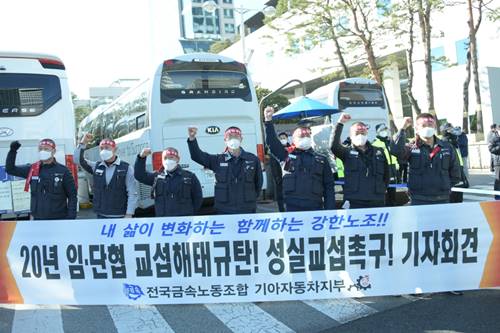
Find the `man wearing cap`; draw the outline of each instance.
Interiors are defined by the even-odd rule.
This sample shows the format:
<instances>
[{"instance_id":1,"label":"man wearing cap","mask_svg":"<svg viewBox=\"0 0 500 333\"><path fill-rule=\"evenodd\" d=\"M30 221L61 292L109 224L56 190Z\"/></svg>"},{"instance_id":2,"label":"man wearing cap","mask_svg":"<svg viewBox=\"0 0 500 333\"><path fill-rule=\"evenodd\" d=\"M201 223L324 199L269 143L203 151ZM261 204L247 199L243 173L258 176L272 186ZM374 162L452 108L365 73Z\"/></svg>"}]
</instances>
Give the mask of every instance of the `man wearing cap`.
<instances>
[{"instance_id":1,"label":"man wearing cap","mask_svg":"<svg viewBox=\"0 0 500 333\"><path fill-rule=\"evenodd\" d=\"M289 147L283 147L277 136L272 121L274 110L271 106L264 109L266 137L266 142L269 147L271 152L282 163L283 175L283 187L284 199L287 211L305 211L320 210L324 209L329 210L335 209L334 178L327 158L315 152L312 148L311 129L308 127L299 127L294 130L292 137L292 145Z\"/></svg>"},{"instance_id":2,"label":"man wearing cap","mask_svg":"<svg viewBox=\"0 0 500 333\"><path fill-rule=\"evenodd\" d=\"M390 184L396 184L399 167L396 156L394 156L399 154L398 148L395 143L390 136L390 131L388 127L384 123L380 123L375 126L376 134L376 139L372 142L372 146L379 148L381 148L384 152L389 169ZM396 206L396 187L387 187L386 206ZM399 147L400 150L403 147Z\"/></svg>"},{"instance_id":3,"label":"man wearing cap","mask_svg":"<svg viewBox=\"0 0 500 333\"><path fill-rule=\"evenodd\" d=\"M417 116L416 123L416 137L414 141L405 146L401 155L402 160L408 161L409 167L408 186L411 205L418 205L448 203L450 199L451 187L461 181L461 174L459 162L454 148L450 143L440 140L436 135L436 118L431 114L427 113L423 113ZM396 144L400 140L405 141L405 131L396 139ZM412 125L405 123L404 130Z\"/></svg>"},{"instance_id":4,"label":"man wearing cap","mask_svg":"<svg viewBox=\"0 0 500 333\"><path fill-rule=\"evenodd\" d=\"M350 130L351 145L345 146L340 143L340 139L343 129L344 124L351 119L349 114L343 113L335 127L333 133L332 152L336 157L341 159L344 165L344 176L345 182L344 187L344 200L349 202L349 208L360 208L381 207L385 205L385 201L386 189L389 182L389 166L382 148L375 147L368 142L368 126L361 122L356 122L351 125Z\"/></svg>"},{"instance_id":5,"label":"man wearing cap","mask_svg":"<svg viewBox=\"0 0 500 333\"><path fill-rule=\"evenodd\" d=\"M262 187L263 181L262 169L258 157L251 153L245 151L241 146L242 138L242 134L240 129L236 127L229 127L224 134L224 140L226 147L225 153L219 154L209 154L200 150L196 137L197 131L197 127L188 127L188 143L191 159L214 172L216 180L214 192L215 202L215 209L220 214L233 214L256 213L256 203Z\"/></svg>"},{"instance_id":6,"label":"man wearing cap","mask_svg":"<svg viewBox=\"0 0 500 333\"><path fill-rule=\"evenodd\" d=\"M38 148L39 156L39 161L32 164L16 166L15 163L17 151L22 145L17 141L12 142L6 160L6 171L8 174L26 179L25 190L31 189L31 214L34 220L40 220L71 219L76 219L77 193L74 179L69 169L55 160L56 145L54 141L50 139L44 139L39 142Z\"/></svg>"},{"instance_id":7,"label":"man wearing cap","mask_svg":"<svg viewBox=\"0 0 500 333\"><path fill-rule=\"evenodd\" d=\"M100 142L99 146L101 161L95 162L88 160L84 158L84 150L88 144L92 141L92 134L86 133L74 153L74 161L93 176L93 206L98 218L131 218L135 211L138 199L137 188L136 182L134 178L134 169L126 162L121 160L116 154L117 147L115 141L108 139L104 139Z\"/></svg>"},{"instance_id":8,"label":"man wearing cap","mask_svg":"<svg viewBox=\"0 0 500 333\"><path fill-rule=\"evenodd\" d=\"M179 164L180 157L176 148L168 147L162 153L162 162L163 166L158 172L150 172L146 171L146 159L152 152L150 148L144 148L137 157L134 168L135 170L135 178L140 182L146 185L152 186L152 195L155 201L155 214L157 217L164 216L192 216L199 210L202 204L203 198L201 186L199 181L195 174L183 169Z\"/></svg>"},{"instance_id":9,"label":"man wearing cap","mask_svg":"<svg viewBox=\"0 0 500 333\"><path fill-rule=\"evenodd\" d=\"M284 212L285 210L283 192L283 182L281 164L278 158L271 153L270 164L271 173L274 181L275 187L275 199L278 205L279 212ZM288 134L285 132L281 132L277 135L282 146L286 148L291 147L288 139Z\"/></svg>"}]
</instances>

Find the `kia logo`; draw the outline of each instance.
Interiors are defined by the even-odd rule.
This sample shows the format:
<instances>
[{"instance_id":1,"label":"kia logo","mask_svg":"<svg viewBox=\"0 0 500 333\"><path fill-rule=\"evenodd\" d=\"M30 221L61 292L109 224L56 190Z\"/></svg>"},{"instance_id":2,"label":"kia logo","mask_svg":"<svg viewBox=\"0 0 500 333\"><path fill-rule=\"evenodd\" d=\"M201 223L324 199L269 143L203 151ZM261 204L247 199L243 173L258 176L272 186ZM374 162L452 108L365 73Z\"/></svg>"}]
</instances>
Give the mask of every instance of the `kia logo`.
<instances>
[{"instance_id":1,"label":"kia logo","mask_svg":"<svg viewBox=\"0 0 500 333\"><path fill-rule=\"evenodd\" d=\"M209 134L218 134L220 132L220 128L216 126L210 126L206 128L206 133Z\"/></svg>"},{"instance_id":2,"label":"kia logo","mask_svg":"<svg viewBox=\"0 0 500 333\"><path fill-rule=\"evenodd\" d=\"M13 129L5 127L0 127L0 137L7 137L13 135L14 131Z\"/></svg>"}]
</instances>

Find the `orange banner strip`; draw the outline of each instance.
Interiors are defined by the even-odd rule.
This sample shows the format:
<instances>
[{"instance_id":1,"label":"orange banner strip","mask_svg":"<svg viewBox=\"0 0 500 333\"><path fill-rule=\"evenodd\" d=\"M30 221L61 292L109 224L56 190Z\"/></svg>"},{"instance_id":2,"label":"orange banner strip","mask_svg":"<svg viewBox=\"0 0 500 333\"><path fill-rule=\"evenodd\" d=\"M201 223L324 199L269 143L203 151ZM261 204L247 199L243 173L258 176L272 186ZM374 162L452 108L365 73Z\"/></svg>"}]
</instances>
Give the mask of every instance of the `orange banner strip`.
<instances>
[{"instance_id":1,"label":"orange banner strip","mask_svg":"<svg viewBox=\"0 0 500 333\"><path fill-rule=\"evenodd\" d=\"M16 222L0 222L0 303L12 303L21 304L25 302L17 286L16 281L11 271L7 257L7 252L14 232L16 227Z\"/></svg>"},{"instance_id":2,"label":"orange banner strip","mask_svg":"<svg viewBox=\"0 0 500 333\"><path fill-rule=\"evenodd\" d=\"M490 202L484 202L480 203L481 207L488 222L493 236L493 240L489 250L480 285L480 288L499 287L500 285L500 201L492 201Z\"/></svg>"}]
</instances>

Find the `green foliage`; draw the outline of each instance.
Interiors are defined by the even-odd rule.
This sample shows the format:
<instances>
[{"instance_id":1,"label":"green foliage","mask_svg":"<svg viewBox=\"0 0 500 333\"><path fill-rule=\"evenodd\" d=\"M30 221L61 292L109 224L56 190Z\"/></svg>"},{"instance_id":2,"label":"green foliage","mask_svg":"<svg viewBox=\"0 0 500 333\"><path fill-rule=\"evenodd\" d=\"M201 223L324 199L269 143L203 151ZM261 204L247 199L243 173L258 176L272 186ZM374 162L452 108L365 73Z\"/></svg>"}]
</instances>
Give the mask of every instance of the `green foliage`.
<instances>
[{"instance_id":1,"label":"green foliage","mask_svg":"<svg viewBox=\"0 0 500 333\"><path fill-rule=\"evenodd\" d=\"M216 54L221 52L231 46L236 41L232 41L228 39L225 40L217 41L210 46L209 52L212 53Z\"/></svg>"},{"instance_id":2,"label":"green foliage","mask_svg":"<svg viewBox=\"0 0 500 333\"><path fill-rule=\"evenodd\" d=\"M267 99L263 105L263 109L264 108L268 106L272 106L276 109L274 110L279 110L285 107L290 104L287 97L281 94L277 94ZM256 90L257 98L259 103L264 97L272 92L271 90L264 88L258 87L257 85Z\"/></svg>"}]
</instances>

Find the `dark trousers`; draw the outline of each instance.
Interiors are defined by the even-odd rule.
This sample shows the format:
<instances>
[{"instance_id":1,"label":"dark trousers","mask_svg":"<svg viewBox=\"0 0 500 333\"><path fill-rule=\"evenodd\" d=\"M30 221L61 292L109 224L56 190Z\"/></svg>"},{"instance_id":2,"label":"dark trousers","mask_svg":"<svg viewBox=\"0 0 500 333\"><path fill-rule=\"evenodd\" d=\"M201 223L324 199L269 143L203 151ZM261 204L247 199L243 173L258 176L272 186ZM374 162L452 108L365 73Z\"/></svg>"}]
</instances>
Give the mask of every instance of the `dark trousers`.
<instances>
[{"instance_id":1,"label":"dark trousers","mask_svg":"<svg viewBox=\"0 0 500 333\"><path fill-rule=\"evenodd\" d=\"M274 182L275 187L274 188L274 200L277 201L279 211L284 213L285 209L283 191L283 183L281 166L279 162L274 158L271 158L270 162L271 172Z\"/></svg>"},{"instance_id":2,"label":"dark trousers","mask_svg":"<svg viewBox=\"0 0 500 333\"><path fill-rule=\"evenodd\" d=\"M495 166L495 175L494 190L496 191L500 191L500 166ZM495 195L495 200L500 200L500 195Z\"/></svg>"},{"instance_id":3,"label":"dark trousers","mask_svg":"<svg viewBox=\"0 0 500 333\"><path fill-rule=\"evenodd\" d=\"M414 199L411 199L410 201L410 205L414 206L421 205L441 204L449 203L449 200L433 201L426 201Z\"/></svg>"},{"instance_id":4,"label":"dark trousers","mask_svg":"<svg viewBox=\"0 0 500 333\"><path fill-rule=\"evenodd\" d=\"M124 218L124 216L120 217L111 217L105 216L98 214L97 215L97 219L115 219Z\"/></svg>"},{"instance_id":5,"label":"dark trousers","mask_svg":"<svg viewBox=\"0 0 500 333\"><path fill-rule=\"evenodd\" d=\"M256 212L256 210L249 211L235 212L224 212L226 211L217 210L216 213L218 215L227 215L244 214L255 214Z\"/></svg>"},{"instance_id":6,"label":"dark trousers","mask_svg":"<svg viewBox=\"0 0 500 333\"><path fill-rule=\"evenodd\" d=\"M450 203L459 203L463 202L463 192L451 192L450 197Z\"/></svg>"},{"instance_id":7,"label":"dark trousers","mask_svg":"<svg viewBox=\"0 0 500 333\"><path fill-rule=\"evenodd\" d=\"M324 208L318 207L303 207L287 204L286 205L286 210L287 212L304 211L310 211L321 210Z\"/></svg>"},{"instance_id":8,"label":"dark trousers","mask_svg":"<svg viewBox=\"0 0 500 333\"><path fill-rule=\"evenodd\" d=\"M387 189L386 198L386 206L390 207L392 206L396 206L396 188L390 187Z\"/></svg>"},{"instance_id":9,"label":"dark trousers","mask_svg":"<svg viewBox=\"0 0 500 333\"><path fill-rule=\"evenodd\" d=\"M408 179L408 164L400 164L399 168L397 172L398 175L397 180L398 178L398 183L407 183Z\"/></svg>"},{"instance_id":10,"label":"dark trousers","mask_svg":"<svg viewBox=\"0 0 500 333\"><path fill-rule=\"evenodd\" d=\"M384 207L385 203L382 199L382 201L362 200L351 200L349 198L350 207L348 208L352 209L363 208L369 208Z\"/></svg>"}]
</instances>

